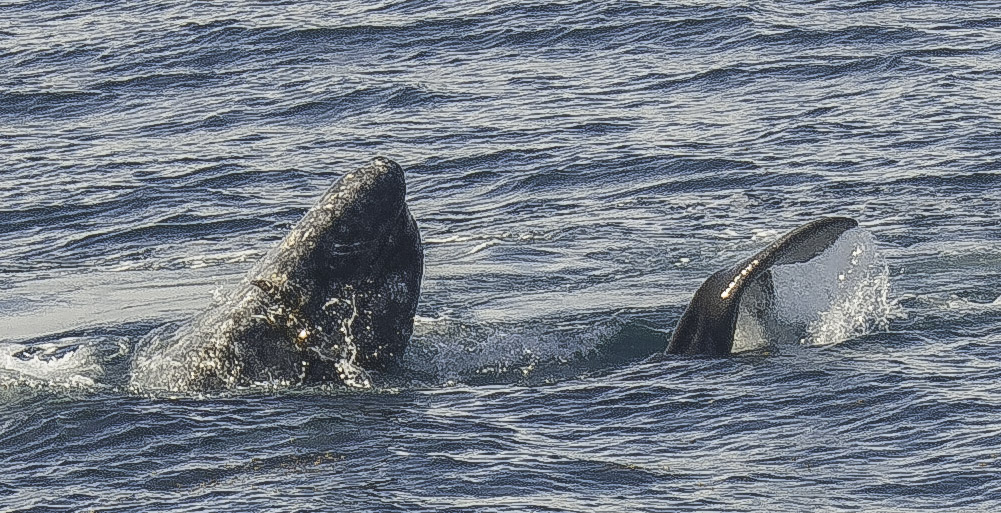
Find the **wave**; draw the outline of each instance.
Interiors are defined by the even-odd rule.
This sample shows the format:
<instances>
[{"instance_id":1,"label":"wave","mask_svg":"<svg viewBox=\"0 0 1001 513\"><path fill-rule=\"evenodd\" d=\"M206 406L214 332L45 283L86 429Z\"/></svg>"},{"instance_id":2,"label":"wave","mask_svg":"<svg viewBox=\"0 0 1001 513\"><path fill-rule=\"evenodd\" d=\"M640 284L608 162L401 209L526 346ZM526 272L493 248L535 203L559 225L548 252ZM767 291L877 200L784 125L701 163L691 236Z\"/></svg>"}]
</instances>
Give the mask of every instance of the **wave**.
<instances>
[{"instance_id":1,"label":"wave","mask_svg":"<svg viewBox=\"0 0 1001 513\"><path fill-rule=\"evenodd\" d=\"M38 92L10 92L0 93L0 119L43 118L63 118L87 114L96 109L107 105L107 99L104 94L96 91L68 90L66 91Z\"/></svg>"},{"instance_id":2,"label":"wave","mask_svg":"<svg viewBox=\"0 0 1001 513\"><path fill-rule=\"evenodd\" d=\"M417 319L414 336L400 364L416 379L437 385L504 383L518 382L539 384L565 380L596 372L607 372L630 361L635 362L666 349L668 340L664 333L637 319L621 318L613 314L575 319L544 319L529 323L519 322L471 322L442 317Z\"/></svg>"},{"instance_id":3,"label":"wave","mask_svg":"<svg viewBox=\"0 0 1001 513\"><path fill-rule=\"evenodd\" d=\"M312 123L323 123L333 120L338 120L370 112L375 108L389 108L406 110L413 109L427 109L440 102L455 102L471 98L464 95L453 95L432 91L424 87L412 86L394 86L361 87L347 92L339 92L298 102L290 106L274 110L264 115L265 118L280 119Z\"/></svg>"}]
</instances>

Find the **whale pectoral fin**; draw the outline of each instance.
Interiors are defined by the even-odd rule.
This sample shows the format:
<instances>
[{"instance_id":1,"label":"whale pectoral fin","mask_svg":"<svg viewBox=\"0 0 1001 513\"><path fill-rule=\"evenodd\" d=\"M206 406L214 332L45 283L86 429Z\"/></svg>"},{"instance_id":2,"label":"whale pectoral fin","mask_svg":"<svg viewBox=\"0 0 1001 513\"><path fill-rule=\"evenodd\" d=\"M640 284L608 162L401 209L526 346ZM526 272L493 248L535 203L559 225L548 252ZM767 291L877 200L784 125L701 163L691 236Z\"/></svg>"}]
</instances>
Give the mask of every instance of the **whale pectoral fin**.
<instances>
[{"instance_id":1,"label":"whale pectoral fin","mask_svg":"<svg viewBox=\"0 0 1001 513\"><path fill-rule=\"evenodd\" d=\"M775 290L772 278L772 269L767 269L762 272L755 278L747 283L746 289L742 297L742 303L748 303L747 299L749 295L754 295L754 300L752 305L743 304L742 306L750 313L760 320L766 316L770 308L774 305L775 299Z\"/></svg>"},{"instance_id":2,"label":"whale pectoral fin","mask_svg":"<svg viewBox=\"0 0 1001 513\"><path fill-rule=\"evenodd\" d=\"M855 220L843 217L832 217L818 219L793 230L754 255L741 261L732 267L714 273L699 288L676 326L667 352L674 354L704 354L718 356L729 354L732 348L734 331L741 299L751 283L768 288L771 283L770 270L771 266L806 262L818 256L837 241L843 233L858 226Z\"/></svg>"},{"instance_id":3,"label":"whale pectoral fin","mask_svg":"<svg viewBox=\"0 0 1001 513\"><path fill-rule=\"evenodd\" d=\"M806 262L819 255L836 242L844 232L857 227L858 223L854 219L843 217L829 217L812 221L788 233L781 238L759 252L753 258L765 263L765 268L775 265L780 265Z\"/></svg>"}]
</instances>

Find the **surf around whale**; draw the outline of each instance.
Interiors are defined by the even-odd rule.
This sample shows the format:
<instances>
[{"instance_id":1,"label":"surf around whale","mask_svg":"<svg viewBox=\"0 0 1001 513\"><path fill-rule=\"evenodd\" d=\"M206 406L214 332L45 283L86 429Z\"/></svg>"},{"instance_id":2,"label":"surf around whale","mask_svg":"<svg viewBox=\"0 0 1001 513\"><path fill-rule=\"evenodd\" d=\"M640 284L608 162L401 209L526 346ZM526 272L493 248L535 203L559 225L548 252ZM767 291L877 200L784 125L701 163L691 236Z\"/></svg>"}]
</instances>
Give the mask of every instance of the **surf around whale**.
<instances>
[{"instance_id":1,"label":"surf around whale","mask_svg":"<svg viewBox=\"0 0 1001 513\"><path fill-rule=\"evenodd\" d=\"M423 270L423 249L417 225L406 204L404 175L400 165L378 157L365 166L338 179L277 246L271 249L234 288L189 322L170 333L152 333L141 346L133 360L130 381L133 388L145 390L188 391L235 388L262 383L293 385L332 382L357 387L371 386L370 372L391 369L405 349L413 332ZM710 276L697 291L675 327L666 352L671 354L722 356L732 353L738 318L761 311L746 299L773 295L772 271L775 267L811 261L858 224L850 218L832 217L811 221L787 234L757 253Z\"/></svg>"}]
</instances>

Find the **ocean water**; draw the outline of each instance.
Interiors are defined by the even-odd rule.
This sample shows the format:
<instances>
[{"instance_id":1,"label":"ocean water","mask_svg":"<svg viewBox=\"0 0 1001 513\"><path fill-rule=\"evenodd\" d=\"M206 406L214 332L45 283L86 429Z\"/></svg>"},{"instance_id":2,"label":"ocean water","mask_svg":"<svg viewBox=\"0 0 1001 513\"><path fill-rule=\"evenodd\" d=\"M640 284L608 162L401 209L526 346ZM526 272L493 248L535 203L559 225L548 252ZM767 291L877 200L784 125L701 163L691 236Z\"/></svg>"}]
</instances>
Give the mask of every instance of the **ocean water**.
<instances>
[{"instance_id":1,"label":"ocean water","mask_svg":"<svg viewBox=\"0 0 1001 513\"><path fill-rule=\"evenodd\" d=\"M1001 506L1001 13L995 2L872 1L746 2L154 2L2 0L0 6L0 498L1 512L84 511L997 511ZM150 331L185 321L239 279L337 177L379 155L396 160L407 172L408 201L425 239L426 266L416 331L400 375L378 376L373 389L270 387L163 398L124 387L135 345ZM862 226L811 268L777 270L778 308L798 335L778 338L761 326L741 325L737 355L722 359L660 356L673 326L702 280L806 221L825 215L853 216ZM812 279L851 273L847 289L817 289Z\"/></svg>"}]
</instances>

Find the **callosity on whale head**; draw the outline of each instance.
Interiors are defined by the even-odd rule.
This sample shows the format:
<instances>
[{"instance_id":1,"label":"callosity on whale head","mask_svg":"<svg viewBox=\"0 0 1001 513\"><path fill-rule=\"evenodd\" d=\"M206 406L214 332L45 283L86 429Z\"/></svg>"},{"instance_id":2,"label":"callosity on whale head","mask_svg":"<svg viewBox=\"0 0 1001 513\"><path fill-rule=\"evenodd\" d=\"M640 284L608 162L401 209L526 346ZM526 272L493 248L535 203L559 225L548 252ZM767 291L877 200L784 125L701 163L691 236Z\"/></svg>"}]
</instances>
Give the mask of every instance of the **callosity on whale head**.
<instances>
[{"instance_id":1,"label":"callosity on whale head","mask_svg":"<svg viewBox=\"0 0 1001 513\"><path fill-rule=\"evenodd\" d=\"M836 242L843 233L858 226L855 220L844 217L829 217L812 221L788 233L756 254L710 276L698 289L674 330L667 352L673 354L723 356L731 353L741 298L753 287L762 287L766 290L771 287L769 270L772 266L805 262L815 258Z\"/></svg>"},{"instance_id":2,"label":"callosity on whale head","mask_svg":"<svg viewBox=\"0 0 1001 513\"><path fill-rule=\"evenodd\" d=\"M229 294L173 333L153 335L140 350L133 362L131 382L136 389L183 391L232 388L261 382L291 384L334 381L356 386L369 386L367 370L383 370L403 353L412 332L423 270L423 252L419 231L405 201L406 188L402 168L388 159L376 158L365 166L338 179L277 246L271 249Z\"/></svg>"}]
</instances>

